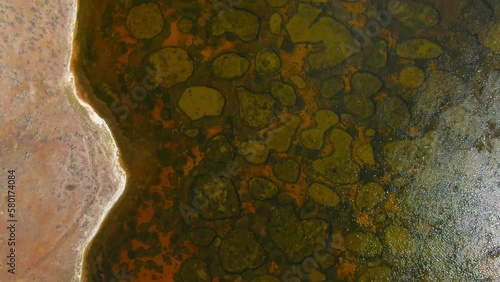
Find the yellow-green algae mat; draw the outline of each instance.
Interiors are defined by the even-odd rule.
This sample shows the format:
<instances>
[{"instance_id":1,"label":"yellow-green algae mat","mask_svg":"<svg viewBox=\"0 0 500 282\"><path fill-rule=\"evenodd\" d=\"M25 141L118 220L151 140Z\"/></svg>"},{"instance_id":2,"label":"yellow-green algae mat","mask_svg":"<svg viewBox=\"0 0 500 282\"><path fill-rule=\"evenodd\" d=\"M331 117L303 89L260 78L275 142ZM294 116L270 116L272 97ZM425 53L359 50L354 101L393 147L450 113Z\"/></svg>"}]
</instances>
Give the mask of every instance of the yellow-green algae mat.
<instances>
[{"instance_id":1,"label":"yellow-green algae mat","mask_svg":"<svg viewBox=\"0 0 500 282\"><path fill-rule=\"evenodd\" d=\"M128 175L127 189L86 252L84 277L89 281L492 281L500 277L499 152L500 72L500 44L499 3L494 0L429 1L307 0L169 1L113 0L109 1L81 1L79 9L75 65L81 84L92 90L87 98L113 129Z\"/></svg>"}]
</instances>

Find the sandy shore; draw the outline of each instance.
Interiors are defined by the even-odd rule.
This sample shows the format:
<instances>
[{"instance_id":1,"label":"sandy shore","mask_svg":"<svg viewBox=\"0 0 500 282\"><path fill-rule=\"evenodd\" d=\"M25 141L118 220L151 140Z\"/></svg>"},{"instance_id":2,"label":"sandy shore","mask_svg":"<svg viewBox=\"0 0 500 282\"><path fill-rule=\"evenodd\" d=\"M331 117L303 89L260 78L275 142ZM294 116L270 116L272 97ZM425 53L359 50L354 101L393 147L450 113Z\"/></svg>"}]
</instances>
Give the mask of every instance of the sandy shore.
<instances>
[{"instance_id":1,"label":"sandy shore","mask_svg":"<svg viewBox=\"0 0 500 282\"><path fill-rule=\"evenodd\" d=\"M69 0L31 1L8 0L0 3L0 124L2 124L0 138L0 178L2 198L0 202L0 219L6 227L15 226L12 230L4 227L0 233L0 281L79 281L83 251L109 209L121 194L125 185L125 175L119 164L119 156L115 143L107 126L89 107L78 99L75 92L74 79L70 71L71 50L76 10L76 1ZM14 170L15 185L9 190L8 179L10 170ZM15 205L15 212L8 212L8 196ZM7 256L15 253L15 264L10 265ZM17 221L6 222L9 218Z\"/></svg>"}]
</instances>

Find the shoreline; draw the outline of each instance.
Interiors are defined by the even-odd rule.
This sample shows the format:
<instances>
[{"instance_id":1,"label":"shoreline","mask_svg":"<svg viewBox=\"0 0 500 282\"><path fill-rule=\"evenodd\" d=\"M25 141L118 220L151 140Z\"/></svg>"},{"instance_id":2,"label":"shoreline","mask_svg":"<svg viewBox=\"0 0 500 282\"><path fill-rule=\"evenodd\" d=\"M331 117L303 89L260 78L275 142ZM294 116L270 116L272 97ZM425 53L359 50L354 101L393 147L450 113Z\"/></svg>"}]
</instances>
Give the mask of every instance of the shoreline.
<instances>
[{"instance_id":1,"label":"shoreline","mask_svg":"<svg viewBox=\"0 0 500 282\"><path fill-rule=\"evenodd\" d=\"M88 100L86 101L82 98L81 94L86 92L81 85L80 79L75 69L79 58L78 52L75 48L77 29L77 15L80 3L76 0L73 3L73 13L71 16L71 26L69 40L68 38L70 48L69 56L67 60L69 63L66 72L65 83L71 89L67 95L73 95L67 98L74 98L78 102L78 106L82 107L93 124L97 127L99 131L108 142L105 146L112 151L110 152L113 163L113 169L118 174L114 176L120 179L118 189L106 205L103 212L99 218L97 223L84 243L78 250L78 264L76 267L74 277L77 281L84 281L83 275L85 272L84 267L84 263L90 247L97 234L102 227L104 221L112 209L124 193L128 177L126 173L119 148L111 130L105 120L101 118L90 104ZM77 87L79 83L81 87Z\"/></svg>"}]
</instances>

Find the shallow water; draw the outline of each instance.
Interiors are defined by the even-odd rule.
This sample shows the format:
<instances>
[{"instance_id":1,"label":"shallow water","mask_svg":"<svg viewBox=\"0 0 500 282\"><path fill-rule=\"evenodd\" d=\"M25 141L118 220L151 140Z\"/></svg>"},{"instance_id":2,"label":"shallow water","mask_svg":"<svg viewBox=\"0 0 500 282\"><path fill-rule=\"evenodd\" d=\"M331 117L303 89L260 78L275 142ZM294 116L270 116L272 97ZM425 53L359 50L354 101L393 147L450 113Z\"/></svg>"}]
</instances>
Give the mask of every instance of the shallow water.
<instances>
[{"instance_id":1,"label":"shallow water","mask_svg":"<svg viewBox=\"0 0 500 282\"><path fill-rule=\"evenodd\" d=\"M500 273L499 249L500 233L498 179L498 124L500 77L500 30L497 1L321 1L256 0L252 1L114 1L80 3L77 33L75 71L89 94L86 98L111 127L119 147L128 177L126 190L86 252L84 278L89 281L493 281Z\"/></svg>"}]
</instances>

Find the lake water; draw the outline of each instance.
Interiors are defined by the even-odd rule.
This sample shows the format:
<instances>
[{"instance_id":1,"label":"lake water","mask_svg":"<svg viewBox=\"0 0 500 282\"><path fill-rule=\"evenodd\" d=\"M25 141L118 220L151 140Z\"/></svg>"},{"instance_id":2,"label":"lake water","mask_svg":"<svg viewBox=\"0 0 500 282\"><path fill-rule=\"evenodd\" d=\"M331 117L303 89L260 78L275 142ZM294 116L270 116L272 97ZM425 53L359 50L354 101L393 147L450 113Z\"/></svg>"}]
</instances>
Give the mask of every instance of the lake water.
<instances>
[{"instance_id":1,"label":"lake water","mask_svg":"<svg viewBox=\"0 0 500 282\"><path fill-rule=\"evenodd\" d=\"M80 2L77 29L75 71L87 94L85 98L107 122L115 136L128 177L125 193L113 208L86 253L83 275L87 281L496 281L500 275L499 163L500 57L500 4L494 0L374 1L288 0L180 1L105 0Z\"/></svg>"}]
</instances>

